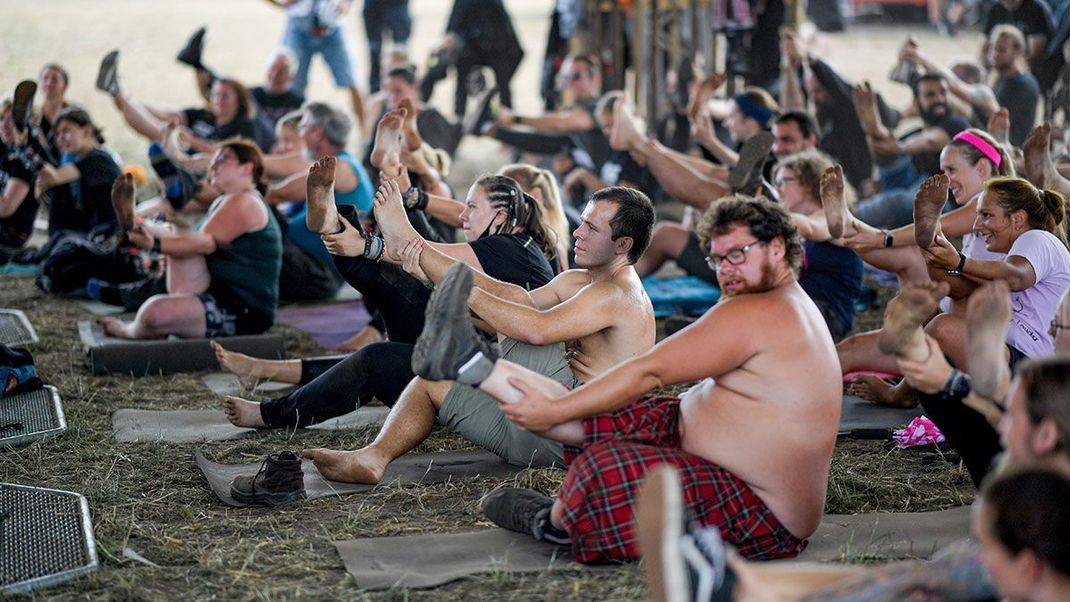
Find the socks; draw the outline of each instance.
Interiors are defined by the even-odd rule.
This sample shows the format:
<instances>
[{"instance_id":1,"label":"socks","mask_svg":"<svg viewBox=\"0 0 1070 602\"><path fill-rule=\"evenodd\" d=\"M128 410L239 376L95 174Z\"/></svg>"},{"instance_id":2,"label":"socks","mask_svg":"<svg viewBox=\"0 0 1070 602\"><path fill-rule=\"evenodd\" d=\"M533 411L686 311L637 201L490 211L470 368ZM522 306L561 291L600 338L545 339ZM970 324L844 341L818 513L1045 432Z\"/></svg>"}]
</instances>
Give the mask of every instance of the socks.
<instances>
[{"instance_id":1,"label":"socks","mask_svg":"<svg viewBox=\"0 0 1070 602\"><path fill-rule=\"evenodd\" d=\"M491 373L494 367L494 361L486 357L481 351L477 351L476 354L460 367L456 381L460 383L469 385L473 387L478 387Z\"/></svg>"}]
</instances>

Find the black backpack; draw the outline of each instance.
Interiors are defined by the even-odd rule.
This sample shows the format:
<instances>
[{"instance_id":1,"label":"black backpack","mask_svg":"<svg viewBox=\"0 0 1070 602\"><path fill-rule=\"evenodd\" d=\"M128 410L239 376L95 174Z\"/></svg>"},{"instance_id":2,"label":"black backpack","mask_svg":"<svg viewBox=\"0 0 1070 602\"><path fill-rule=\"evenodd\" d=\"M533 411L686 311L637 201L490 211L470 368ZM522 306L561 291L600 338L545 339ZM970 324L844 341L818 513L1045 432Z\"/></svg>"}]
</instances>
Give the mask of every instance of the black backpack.
<instances>
[{"instance_id":1,"label":"black backpack","mask_svg":"<svg viewBox=\"0 0 1070 602\"><path fill-rule=\"evenodd\" d=\"M61 231L54 234L42 251L48 251L40 265L36 280L37 285L43 290L54 293L69 293L85 286L90 277L117 284L135 281L146 277L147 271L137 248L130 245L122 235L116 236L110 228L106 230L93 230L87 235L70 231Z\"/></svg>"}]
</instances>

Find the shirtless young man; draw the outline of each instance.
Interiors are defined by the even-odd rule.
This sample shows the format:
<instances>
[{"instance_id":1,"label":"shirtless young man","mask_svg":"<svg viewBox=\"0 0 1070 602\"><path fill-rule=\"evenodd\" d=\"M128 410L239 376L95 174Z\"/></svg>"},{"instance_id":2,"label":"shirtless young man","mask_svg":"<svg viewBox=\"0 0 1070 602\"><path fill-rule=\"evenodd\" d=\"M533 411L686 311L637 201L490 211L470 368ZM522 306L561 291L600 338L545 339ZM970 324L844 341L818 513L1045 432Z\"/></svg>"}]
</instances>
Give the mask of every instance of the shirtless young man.
<instances>
[{"instance_id":1,"label":"shirtless young man","mask_svg":"<svg viewBox=\"0 0 1070 602\"><path fill-rule=\"evenodd\" d=\"M817 308L795 280L801 261L801 241L785 210L769 201L736 196L713 203L699 227L726 298L693 325L573 391L530 379L512 378L507 383L518 389L501 404L502 412L523 429L557 439L571 448L568 473L557 501L528 490L504 489L487 497L483 505L490 519L505 527L556 542L572 541L573 557L582 562L626 560L638 558L632 507L642 478L656 464L670 464L680 469L684 483L684 502L700 525L715 525L745 558L777 558L797 555L820 522L839 416L842 385L833 341ZM453 353L456 346L442 341L428 352L435 362L460 364L460 381L477 375L482 360ZM646 396L654 388L705 379L678 398ZM444 332L459 319L433 316L424 333ZM453 327L455 338L465 337L461 328ZM421 359L420 342L413 361Z\"/></svg>"},{"instance_id":2,"label":"shirtless young man","mask_svg":"<svg viewBox=\"0 0 1070 602\"><path fill-rule=\"evenodd\" d=\"M410 382L393 408L382 431L371 445L357 451L305 450L305 456L312 459L322 474L331 480L377 483L391 461L415 447L429 435L436 419L467 438L514 464L539 466L564 465L561 444L518 429L503 417L495 399L508 376L519 375L569 387L591 379L617 364L649 350L657 339L652 307L633 265L649 243L654 221L654 207L643 193L620 186L597 191L583 213L581 226L574 232L576 260L580 268L563 272L544 286L530 292L471 270L428 245L425 249L407 221L382 202L375 209L388 249L402 248L407 269L418 277L441 283L443 277L464 273L469 284L474 278L476 289L454 298L467 318L467 305L501 337L502 360L495 368L495 376L479 389L453 381L456 373L440 369ZM490 345L479 341L490 353ZM429 307L429 320L435 310Z\"/></svg>"}]
</instances>

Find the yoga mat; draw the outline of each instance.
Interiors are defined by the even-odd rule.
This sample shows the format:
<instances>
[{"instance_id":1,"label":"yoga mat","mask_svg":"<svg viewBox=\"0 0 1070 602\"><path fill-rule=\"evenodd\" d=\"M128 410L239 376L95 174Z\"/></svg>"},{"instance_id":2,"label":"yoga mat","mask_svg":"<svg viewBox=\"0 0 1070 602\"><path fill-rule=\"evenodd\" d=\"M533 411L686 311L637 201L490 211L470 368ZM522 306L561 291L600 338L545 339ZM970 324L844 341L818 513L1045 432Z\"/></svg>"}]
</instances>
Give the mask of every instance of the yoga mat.
<instances>
[{"instance_id":1,"label":"yoga mat","mask_svg":"<svg viewBox=\"0 0 1070 602\"><path fill-rule=\"evenodd\" d=\"M664 278L649 276L642 279L643 285L651 301L657 318L663 318L678 312L693 316L700 315L714 305L720 297L720 289L701 279L693 276L683 276Z\"/></svg>"},{"instance_id":2,"label":"yoga mat","mask_svg":"<svg viewBox=\"0 0 1070 602\"><path fill-rule=\"evenodd\" d=\"M572 561L569 548L536 541L531 536L500 529L472 533L433 534L361 539L333 542L347 570L354 578L358 587L373 590L397 587L419 588L432 587L471 575L495 571L523 572L568 569L607 570L613 566L583 565ZM884 558L928 558L938 549L969 536L969 506L945 511L920 513L890 513L826 516L799 560L814 561L858 560L861 556L876 556Z\"/></svg>"},{"instance_id":3,"label":"yoga mat","mask_svg":"<svg viewBox=\"0 0 1070 602\"><path fill-rule=\"evenodd\" d=\"M218 362L206 338L185 339L176 337L146 340L130 340L107 336L98 323L90 321L78 321L78 331L84 348L88 354L94 375L113 373L128 373L137 375L199 371L218 368ZM218 339L228 350L236 351L259 358L278 359L285 356L284 342L280 335L266 334L223 337Z\"/></svg>"},{"instance_id":4,"label":"yoga mat","mask_svg":"<svg viewBox=\"0 0 1070 602\"><path fill-rule=\"evenodd\" d=\"M613 570L613 565L584 565L572 560L570 547L554 545L536 540L529 535L496 528L477 532L450 534L430 534L393 537L368 538L333 542L347 570L360 589L381 590L394 587L413 588L435 587L470 575L497 571L520 572L538 572L550 570Z\"/></svg>"},{"instance_id":5,"label":"yoga mat","mask_svg":"<svg viewBox=\"0 0 1070 602\"><path fill-rule=\"evenodd\" d=\"M323 347L333 349L356 335L371 319L363 303L359 301L349 301L349 302L291 308L278 311L277 318L279 322L297 329L307 334Z\"/></svg>"},{"instance_id":6,"label":"yoga mat","mask_svg":"<svg viewBox=\"0 0 1070 602\"><path fill-rule=\"evenodd\" d=\"M93 314L99 316L108 316L121 314L125 312L125 308L120 306L113 305L94 300L77 300L79 306Z\"/></svg>"},{"instance_id":7,"label":"yoga mat","mask_svg":"<svg viewBox=\"0 0 1070 602\"><path fill-rule=\"evenodd\" d=\"M161 411L134 409L120 409L112 414L112 432L118 442L157 442L178 443L231 440L283 431L287 429L257 429L238 427L231 424L221 410L183 410ZM308 428L318 430L330 430L353 429L382 425L390 409L380 406L362 408Z\"/></svg>"},{"instance_id":8,"label":"yoga mat","mask_svg":"<svg viewBox=\"0 0 1070 602\"><path fill-rule=\"evenodd\" d=\"M912 513L878 513L855 515L828 515L824 517L817 531L809 539L810 543L799 559L809 561L857 561L863 557L892 559L913 558L928 558L939 549L970 536L970 506L964 506L944 511Z\"/></svg>"},{"instance_id":9,"label":"yoga mat","mask_svg":"<svg viewBox=\"0 0 1070 602\"><path fill-rule=\"evenodd\" d=\"M24 264L11 262L0 266L0 275L15 276L32 276L36 274L38 266L35 264Z\"/></svg>"},{"instance_id":10,"label":"yoga mat","mask_svg":"<svg viewBox=\"0 0 1070 602\"><path fill-rule=\"evenodd\" d=\"M871 437L876 430L891 430L903 427L916 417L921 416L924 410L919 406L912 408L895 408L878 405L855 396L845 395L843 401L839 430L838 434L848 436L865 434Z\"/></svg>"},{"instance_id":11,"label":"yoga mat","mask_svg":"<svg viewBox=\"0 0 1070 602\"><path fill-rule=\"evenodd\" d=\"M236 375L229 373L216 372L205 375L201 379L208 389L220 396L249 394L264 395L271 395L294 388L292 384L270 381L260 382L252 391L247 391L242 387L239 379Z\"/></svg>"},{"instance_id":12,"label":"yoga mat","mask_svg":"<svg viewBox=\"0 0 1070 602\"><path fill-rule=\"evenodd\" d=\"M408 454L394 461L387 469L381 482L383 486L445 483L453 480L474 478L479 476L506 479L514 478L526 468L507 464L497 456L485 451L464 451L427 454ZM232 506L243 506L230 496L230 484L236 476L256 474L262 462L230 465L212 462L203 456L199 448L194 455L195 462L207 479L212 490L224 504ZM328 480L321 475L310 460L303 460L302 465L307 499L371 491L376 485L342 483Z\"/></svg>"}]
</instances>

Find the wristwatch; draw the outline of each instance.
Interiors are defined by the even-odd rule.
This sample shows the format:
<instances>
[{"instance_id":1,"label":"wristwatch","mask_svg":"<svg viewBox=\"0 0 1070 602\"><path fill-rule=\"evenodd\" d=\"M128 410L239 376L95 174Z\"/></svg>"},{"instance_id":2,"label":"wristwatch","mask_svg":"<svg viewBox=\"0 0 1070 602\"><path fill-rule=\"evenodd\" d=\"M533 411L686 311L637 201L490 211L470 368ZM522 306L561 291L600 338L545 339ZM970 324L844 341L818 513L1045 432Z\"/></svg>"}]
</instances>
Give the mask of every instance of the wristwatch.
<instances>
[{"instance_id":1,"label":"wristwatch","mask_svg":"<svg viewBox=\"0 0 1070 602\"><path fill-rule=\"evenodd\" d=\"M969 375L961 372L954 368L951 375L945 385L942 396L946 399L963 399L972 391L972 383Z\"/></svg>"},{"instance_id":2,"label":"wristwatch","mask_svg":"<svg viewBox=\"0 0 1070 602\"><path fill-rule=\"evenodd\" d=\"M894 244L894 236L890 230L886 229L882 231L884 235L884 239L883 246L886 248L891 248Z\"/></svg>"},{"instance_id":3,"label":"wristwatch","mask_svg":"<svg viewBox=\"0 0 1070 602\"><path fill-rule=\"evenodd\" d=\"M948 270L947 273L950 275L956 276L961 275L965 265L967 258L960 250L959 254L960 260L958 265L953 269Z\"/></svg>"}]
</instances>

